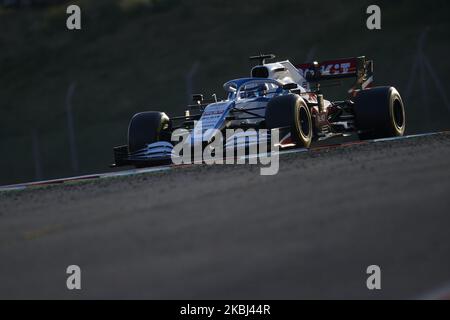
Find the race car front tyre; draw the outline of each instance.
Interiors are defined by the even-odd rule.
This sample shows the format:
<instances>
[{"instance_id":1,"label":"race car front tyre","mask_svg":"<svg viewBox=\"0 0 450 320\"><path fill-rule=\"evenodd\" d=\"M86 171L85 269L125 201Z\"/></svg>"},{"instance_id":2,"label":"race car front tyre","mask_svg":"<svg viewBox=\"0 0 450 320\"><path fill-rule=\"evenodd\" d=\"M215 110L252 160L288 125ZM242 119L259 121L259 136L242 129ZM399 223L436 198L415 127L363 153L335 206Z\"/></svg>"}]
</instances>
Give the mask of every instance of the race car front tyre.
<instances>
[{"instance_id":1,"label":"race car front tyre","mask_svg":"<svg viewBox=\"0 0 450 320\"><path fill-rule=\"evenodd\" d=\"M162 112L149 111L135 114L130 121L128 129L128 146L130 154L143 148L148 144L163 140L164 131L165 131L169 128L170 122L169 118L166 114Z\"/></svg>"},{"instance_id":2,"label":"race car front tyre","mask_svg":"<svg viewBox=\"0 0 450 320\"><path fill-rule=\"evenodd\" d=\"M268 129L283 128L287 128L290 133L293 140L297 146L307 148L310 146L312 139L312 123L310 111L303 99L299 95L293 94L276 97L270 100L266 109L265 118L266 124Z\"/></svg>"},{"instance_id":3,"label":"race car front tyre","mask_svg":"<svg viewBox=\"0 0 450 320\"><path fill-rule=\"evenodd\" d=\"M354 105L355 123L360 139L373 139L398 136L403 136L405 131L405 111L402 99L398 91L393 87L384 86L386 87L376 87L369 89L359 91L354 100Z\"/></svg>"}]
</instances>

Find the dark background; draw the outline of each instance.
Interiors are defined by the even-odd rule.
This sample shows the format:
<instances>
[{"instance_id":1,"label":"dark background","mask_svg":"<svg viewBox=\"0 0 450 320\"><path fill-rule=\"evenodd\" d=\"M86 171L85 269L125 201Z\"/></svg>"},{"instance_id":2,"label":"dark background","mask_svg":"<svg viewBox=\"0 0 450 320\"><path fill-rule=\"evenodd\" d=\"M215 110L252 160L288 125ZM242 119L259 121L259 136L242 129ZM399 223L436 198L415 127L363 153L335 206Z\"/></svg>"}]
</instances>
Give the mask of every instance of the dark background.
<instances>
[{"instance_id":1,"label":"dark background","mask_svg":"<svg viewBox=\"0 0 450 320\"><path fill-rule=\"evenodd\" d=\"M284 1L138 0L71 1L82 9L82 31L69 31L66 27L66 1L51 1L53 5L45 5L44 1L0 1L8 5L0 8L0 184L109 170L107 166L112 162L112 147L125 143L128 121L134 113L147 110L161 110L173 115L182 113L188 100L188 91L222 95L222 83L232 78L247 76L251 65L247 56L262 52L276 54L278 58L300 63L310 59L319 60L364 55L375 60L375 83L381 85L393 85L399 89L406 103L408 133L444 130L450 127L449 82L450 61L449 54L450 23L448 17L450 6L448 1L315 1ZM382 11L382 30L371 31L366 28L366 9L369 4L378 4ZM66 110L67 99L72 107L77 162L72 161ZM420 67L414 75L413 66L420 52L429 61L433 71ZM188 90L187 77L192 70L192 90ZM72 90L71 100L67 98L70 86ZM418 39L424 35L421 47Z\"/></svg>"}]
</instances>

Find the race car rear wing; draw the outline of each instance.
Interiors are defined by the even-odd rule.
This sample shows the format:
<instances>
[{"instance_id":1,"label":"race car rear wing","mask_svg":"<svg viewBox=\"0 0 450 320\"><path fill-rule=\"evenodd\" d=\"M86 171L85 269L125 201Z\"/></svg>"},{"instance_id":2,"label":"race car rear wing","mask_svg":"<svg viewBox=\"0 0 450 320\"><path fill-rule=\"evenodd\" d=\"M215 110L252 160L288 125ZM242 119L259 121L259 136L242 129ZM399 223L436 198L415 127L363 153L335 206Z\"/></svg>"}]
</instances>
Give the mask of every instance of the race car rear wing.
<instances>
[{"instance_id":1,"label":"race car rear wing","mask_svg":"<svg viewBox=\"0 0 450 320\"><path fill-rule=\"evenodd\" d=\"M329 60L320 62L304 63L295 66L304 78L311 83L318 83L323 81L350 78L357 78L349 93L355 93L356 91L370 87L373 81L373 60L366 60L365 56L361 56L359 57L331 60Z\"/></svg>"}]
</instances>

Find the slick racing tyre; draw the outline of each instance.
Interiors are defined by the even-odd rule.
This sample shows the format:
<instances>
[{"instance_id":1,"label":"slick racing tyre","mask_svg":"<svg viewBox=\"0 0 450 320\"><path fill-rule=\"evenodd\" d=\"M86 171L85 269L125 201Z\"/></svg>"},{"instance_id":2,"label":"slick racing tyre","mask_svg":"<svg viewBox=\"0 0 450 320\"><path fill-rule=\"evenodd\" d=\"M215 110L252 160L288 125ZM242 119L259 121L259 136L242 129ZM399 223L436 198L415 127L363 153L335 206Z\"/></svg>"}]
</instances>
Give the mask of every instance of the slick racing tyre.
<instances>
[{"instance_id":1,"label":"slick racing tyre","mask_svg":"<svg viewBox=\"0 0 450 320\"><path fill-rule=\"evenodd\" d=\"M149 111L135 114L130 121L128 129L128 146L130 154L143 148L148 144L167 139L165 136L170 124L169 116L162 112Z\"/></svg>"},{"instance_id":2,"label":"slick racing tyre","mask_svg":"<svg viewBox=\"0 0 450 320\"><path fill-rule=\"evenodd\" d=\"M405 131L405 111L402 99L398 91L393 87L384 86L386 87L377 87L359 91L354 100L354 105L355 123L360 139L372 139L388 137L403 136Z\"/></svg>"},{"instance_id":3,"label":"slick racing tyre","mask_svg":"<svg viewBox=\"0 0 450 320\"><path fill-rule=\"evenodd\" d=\"M307 148L310 146L312 139L312 123L310 111L303 99L299 96L295 94L290 94L288 95L275 97L269 101L265 114L266 124L268 129L280 128L282 127L287 129L291 134L291 136L297 146Z\"/></svg>"}]
</instances>

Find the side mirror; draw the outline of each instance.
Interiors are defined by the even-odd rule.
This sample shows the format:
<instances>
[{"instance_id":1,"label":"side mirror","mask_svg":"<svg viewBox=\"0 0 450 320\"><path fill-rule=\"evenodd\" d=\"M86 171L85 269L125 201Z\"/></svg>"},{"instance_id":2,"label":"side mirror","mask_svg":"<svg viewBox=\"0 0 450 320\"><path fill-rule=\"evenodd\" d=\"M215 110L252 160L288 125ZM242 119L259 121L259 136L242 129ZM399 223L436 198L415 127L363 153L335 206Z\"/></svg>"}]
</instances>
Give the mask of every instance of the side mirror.
<instances>
[{"instance_id":1,"label":"side mirror","mask_svg":"<svg viewBox=\"0 0 450 320\"><path fill-rule=\"evenodd\" d=\"M197 103L200 104L203 100L203 95L201 94L193 94L192 96L192 100Z\"/></svg>"},{"instance_id":2,"label":"side mirror","mask_svg":"<svg viewBox=\"0 0 450 320\"><path fill-rule=\"evenodd\" d=\"M285 84L281 87L285 90L292 90L297 88L299 86L295 83L289 83Z\"/></svg>"}]
</instances>

